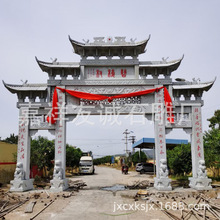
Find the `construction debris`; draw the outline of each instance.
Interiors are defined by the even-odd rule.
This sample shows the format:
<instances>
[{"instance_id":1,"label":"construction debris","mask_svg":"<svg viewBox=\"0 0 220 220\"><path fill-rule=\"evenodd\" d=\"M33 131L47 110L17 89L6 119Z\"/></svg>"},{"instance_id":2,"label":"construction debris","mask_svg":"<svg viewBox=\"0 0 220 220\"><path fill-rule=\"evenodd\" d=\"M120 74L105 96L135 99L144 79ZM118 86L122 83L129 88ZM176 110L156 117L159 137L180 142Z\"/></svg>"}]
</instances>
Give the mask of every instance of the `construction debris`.
<instances>
[{"instance_id":1,"label":"construction debris","mask_svg":"<svg viewBox=\"0 0 220 220\"><path fill-rule=\"evenodd\" d=\"M77 190L81 189L85 186L87 186L86 183L81 180L74 180L76 181L69 180L69 189Z\"/></svg>"},{"instance_id":2,"label":"construction debris","mask_svg":"<svg viewBox=\"0 0 220 220\"><path fill-rule=\"evenodd\" d=\"M36 203L36 201L32 201L29 203L28 204L26 207L24 212L27 213L32 213L33 211L34 206Z\"/></svg>"},{"instance_id":3,"label":"construction debris","mask_svg":"<svg viewBox=\"0 0 220 220\"><path fill-rule=\"evenodd\" d=\"M143 181L136 181L131 185L127 185L127 188L130 189L146 189L146 188L151 186L154 184L150 182L151 181L145 180Z\"/></svg>"},{"instance_id":4,"label":"construction debris","mask_svg":"<svg viewBox=\"0 0 220 220\"><path fill-rule=\"evenodd\" d=\"M68 198L72 196L73 194L73 192L72 192L68 194L63 194L62 197L64 198Z\"/></svg>"},{"instance_id":5,"label":"construction debris","mask_svg":"<svg viewBox=\"0 0 220 220\"><path fill-rule=\"evenodd\" d=\"M53 200L51 200L49 204L48 204L42 209L32 217L29 219L32 220L35 218L41 213L55 201Z\"/></svg>"},{"instance_id":6,"label":"construction debris","mask_svg":"<svg viewBox=\"0 0 220 220\"><path fill-rule=\"evenodd\" d=\"M8 205L3 208L4 209L1 208L2 211L0 213L0 218L2 218L7 214L11 212L22 205L27 201L29 200L23 200L25 201L21 201L13 205Z\"/></svg>"},{"instance_id":7,"label":"construction debris","mask_svg":"<svg viewBox=\"0 0 220 220\"><path fill-rule=\"evenodd\" d=\"M156 204L158 203L154 201L151 201L156 205L154 206L158 206L156 207L160 210L167 216L171 219L174 220L182 220L170 212L165 209L161 209L160 205Z\"/></svg>"},{"instance_id":8,"label":"construction debris","mask_svg":"<svg viewBox=\"0 0 220 220\"><path fill-rule=\"evenodd\" d=\"M61 201L70 197L74 195L74 192L70 190L71 191L66 191L58 193L51 193L45 190L40 190L29 192L14 193L12 192L0 190L0 218L4 219L6 215L7 215L11 216L9 214L13 215L12 211L16 209L21 206L21 208L17 211L19 212L23 212L26 216L27 214L28 219L33 219L35 218L47 208L56 200ZM75 192L75 189L79 189L86 185L84 182L80 181L73 181L73 185L72 186ZM31 213L34 213L33 217L28 217ZM23 207L22 205L29 201L29 203Z\"/></svg>"},{"instance_id":9,"label":"construction debris","mask_svg":"<svg viewBox=\"0 0 220 220\"><path fill-rule=\"evenodd\" d=\"M146 190L140 190L142 189L138 190L137 195L141 195L139 196L144 195L146 195L144 196L148 195L148 191Z\"/></svg>"},{"instance_id":10,"label":"construction debris","mask_svg":"<svg viewBox=\"0 0 220 220\"><path fill-rule=\"evenodd\" d=\"M162 197L166 198L168 196L164 197L164 196L157 193L156 195L150 194L146 195L145 198L146 199L157 207L157 210L159 210L165 214L169 219L176 220L181 220L196 219L200 220L201 219L219 220L220 218L220 204L215 202L216 198L211 198L206 196L205 194L199 193L195 196L195 195L186 196L189 198L190 197L195 197L194 200L191 200L190 203L185 201L185 196L181 196L182 195L176 196L172 196L169 200L171 201L170 202L162 200ZM173 201L177 201L178 202L173 202Z\"/></svg>"}]
</instances>

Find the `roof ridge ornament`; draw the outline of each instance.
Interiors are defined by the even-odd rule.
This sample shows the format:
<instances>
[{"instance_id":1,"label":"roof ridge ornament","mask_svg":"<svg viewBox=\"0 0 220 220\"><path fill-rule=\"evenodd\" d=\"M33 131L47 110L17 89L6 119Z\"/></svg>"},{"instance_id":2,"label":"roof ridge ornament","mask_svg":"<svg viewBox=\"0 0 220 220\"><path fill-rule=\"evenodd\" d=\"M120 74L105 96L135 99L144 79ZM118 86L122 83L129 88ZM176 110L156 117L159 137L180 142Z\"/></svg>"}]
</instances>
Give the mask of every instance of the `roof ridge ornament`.
<instances>
[{"instance_id":1,"label":"roof ridge ornament","mask_svg":"<svg viewBox=\"0 0 220 220\"><path fill-rule=\"evenodd\" d=\"M29 80L22 81L24 80L20 80L22 83L22 85L27 85L28 81Z\"/></svg>"},{"instance_id":2,"label":"roof ridge ornament","mask_svg":"<svg viewBox=\"0 0 220 220\"><path fill-rule=\"evenodd\" d=\"M109 43L113 43L114 41L113 42L113 37L110 36L109 38L108 36L106 42Z\"/></svg>"},{"instance_id":3,"label":"roof ridge ornament","mask_svg":"<svg viewBox=\"0 0 220 220\"><path fill-rule=\"evenodd\" d=\"M167 60L170 58L168 57L166 58L162 57L162 59L163 63L167 63Z\"/></svg>"},{"instance_id":4,"label":"roof ridge ornament","mask_svg":"<svg viewBox=\"0 0 220 220\"><path fill-rule=\"evenodd\" d=\"M57 58L51 58L50 56L50 58L52 62L52 63L56 63L57 62Z\"/></svg>"},{"instance_id":5,"label":"roof ridge ornament","mask_svg":"<svg viewBox=\"0 0 220 220\"><path fill-rule=\"evenodd\" d=\"M104 37L96 37L92 38L94 39L94 44L101 44L105 43L104 39L106 38Z\"/></svg>"},{"instance_id":6,"label":"roof ridge ornament","mask_svg":"<svg viewBox=\"0 0 220 220\"><path fill-rule=\"evenodd\" d=\"M109 36L110 37L94 37L94 42L89 43L89 40L85 41L83 38L83 41L87 44L103 44L101 45L106 44L112 44L116 45L127 44L135 44L135 40L136 42L137 38L131 38L129 43L125 39L127 38L124 36L117 36L113 37Z\"/></svg>"},{"instance_id":7,"label":"roof ridge ornament","mask_svg":"<svg viewBox=\"0 0 220 220\"><path fill-rule=\"evenodd\" d=\"M192 83L195 84L200 84L201 81L200 78L195 79L197 78L192 78Z\"/></svg>"},{"instance_id":8,"label":"roof ridge ornament","mask_svg":"<svg viewBox=\"0 0 220 220\"><path fill-rule=\"evenodd\" d=\"M115 38L117 43L124 43L126 38L127 37L122 37L116 36Z\"/></svg>"},{"instance_id":9,"label":"roof ridge ornament","mask_svg":"<svg viewBox=\"0 0 220 220\"><path fill-rule=\"evenodd\" d=\"M89 43L89 39L85 40L86 39L82 39L87 45Z\"/></svg>"},{"instance_id":10,"label":"roof ridge ornament","mask_svg":"<svg viewBox=\"0 0 220 220\"><path fill-rule=\"evenodd\" d=\"M132 43L136 43L134 42L138 39L137 38L133 38L135 39L131 38L130 41Z\"/></svg>"}]
</instances>

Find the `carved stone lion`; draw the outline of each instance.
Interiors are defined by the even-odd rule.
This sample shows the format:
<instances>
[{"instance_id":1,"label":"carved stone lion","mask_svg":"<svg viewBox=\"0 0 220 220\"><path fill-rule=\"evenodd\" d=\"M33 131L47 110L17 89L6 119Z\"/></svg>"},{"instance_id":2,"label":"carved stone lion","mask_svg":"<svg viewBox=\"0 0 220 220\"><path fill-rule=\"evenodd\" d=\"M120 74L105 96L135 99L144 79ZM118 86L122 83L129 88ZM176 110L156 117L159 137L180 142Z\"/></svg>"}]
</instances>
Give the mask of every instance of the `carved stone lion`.
<instances>
[{"instance_id":1,"label":"carved stone lion","mask_svg":"<svg viewBox=\"0 0 220 220\"><path fill-rule=\"evenodd\" d=\"M205 162L204 160L199 160L198 175L199 178L207 178L207 173L206 169Z\"/></svg>"},{"instance_id":2,"label":"carved stone lion","mask_svg":"<svg viewBox=\"0 0 220 220\"><path fill-rule=\"evenodd\" d=\"M161 159L160 162L160 172L159 170L160 177L168 177L168 174L167 163L166 159Z\"/></svg>"},{"instance_id":3,"label":"carved stone lion","mask_svg":"<svg viewBox=\"0 0 220 220\"><path fill-rule=\"evenodd\" d=\"M54 172L53 177L56 179L61 179L59 180L63 179L63 170L61 166L61 164L62 164L60 160L56 160L55 163Z\"/></svg>"},{"instance_id":4,"label":"carved stone lion","mask_svg":"<svg viewBox=\"0 0 220 220\"><path fill-rule=\"evenodd\" d=\"M22 162L18 162L16 166L16 169L14 175L14 179L20 180L24 180L25 178L25 173L23 167L23 163Z\"/></svg>"}]
</instances>

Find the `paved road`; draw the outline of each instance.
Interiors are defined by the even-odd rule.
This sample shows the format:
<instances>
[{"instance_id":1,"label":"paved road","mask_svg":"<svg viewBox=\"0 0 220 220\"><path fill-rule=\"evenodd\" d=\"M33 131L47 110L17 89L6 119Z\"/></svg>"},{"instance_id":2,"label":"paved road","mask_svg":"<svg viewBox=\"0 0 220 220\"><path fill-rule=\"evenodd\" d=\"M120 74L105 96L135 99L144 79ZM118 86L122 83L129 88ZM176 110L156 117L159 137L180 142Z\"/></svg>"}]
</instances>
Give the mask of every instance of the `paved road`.
<instances>
[{"instance_id":1,"label":"paved road","mask_svg":"<svg viewBox=\"0 0 220 220\"><path fill-rule=\"evenodd\" d=\"M153 180L147 175L141 175L135 172L131 172L127 175L122 175L120 170L115 169L106 167L96 167L96 175L85 175L71 179L76 180L80 179L86 182L87 186L82 190L81 190L75 196L71 197L71 202L65 206L62 210L58 212L54 211L46 214L47 215L41 215L41 219L65 220L69 219L88 220L104 220L102 219L111 220L120 220L124 219L128 220L139 219L159 220L168 219L165 217L155 218L155 212L151 211L145 212L146 208L144 200L136 202L136 209L135 206L135 202L132 197L138 190L120 191L114 192L101 190L100 187L111 186L117 184L129 184L137 180L144 180L148 179ZM140 210L142 203L142 210Z\"/></svg>"},{"instance_id":2,"label":"paved road","mask_svg":"<svg viewBox=\"0 0 220 220\"><path fill-rule=\"evenodd\" d=\"M56 194L50 194L51 198L47 198L47 194L43 191L34 191L22 193L22 197L31 196L32 193L41 195L39 199L32 199L32 201L38 201L34 209L34 213L24 213L27 204L20 207L6 216L6 219L15 220L28 220L42 209L51 199L59 198L46 209L38 216L34 219L39 220L68 220L70 219L83 220L140 220L144 219L151 220L165 220L170 219L161 210L161 206L146 202L151 199L155 200L159 200L163 207L167 209L164 205L168 205L174 209L169 211L173 214L180 217L182 213L176 209L178 204L183 200L188 204L192 205L197 203L197 190L178 188L171 192L161 192L159 193L153 188L148 189L151 195L147 198L148 200L139 199L138 201L134 201L134 196L137 192L137 190L126 190L114 192L102 190L101 188L115 185L117 184L130 185L136 181L148 180L153 181L152 177L146 174L142 175L136 172L131 172L127 175L123 175L120 170L106 167L96 167L96 175L83 175L72 178L72 180L83 180L88 186L78 192L75 192L74 195L68 198L63 198L61 193L58 198ZM214 191L210 192L210 197L217 193ZM66 192L66 196L70 193Z\"/></svg>"},{"instance_id":3,"label":"paved road","mask_svg":"<svg viewBox=\"0 0 220 220\"><path fill-rule=\"evenodd\" d=\"M95 174L93 175L85 175L78 178L74 178L73 180L77 179L81 179L86 182L87 186L85 189L100 189L101 187L110 186L117 184L122 184L127 185L133 183L138 180L142 181L148 179L151 181L153 181L153 179L149 175L143 174L145 175L141 175L137 172L128 171L130 172L126 175L122 174L121 171L113 168L105 167L96 167L95 170Z\"/></svg>"}]
</instances>

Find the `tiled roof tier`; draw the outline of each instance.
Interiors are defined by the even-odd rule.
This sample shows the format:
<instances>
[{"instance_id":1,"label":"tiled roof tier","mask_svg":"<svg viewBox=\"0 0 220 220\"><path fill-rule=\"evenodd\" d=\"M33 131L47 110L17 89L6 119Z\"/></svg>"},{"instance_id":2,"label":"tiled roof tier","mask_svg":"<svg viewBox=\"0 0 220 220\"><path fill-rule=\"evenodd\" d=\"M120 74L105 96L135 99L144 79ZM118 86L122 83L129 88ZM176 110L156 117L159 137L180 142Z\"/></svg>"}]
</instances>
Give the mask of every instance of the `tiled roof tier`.
<instances>
[{"instance_id":1,"label":"tiled roof tier","mask_svg":"<svg viewBox=\"0 0 220 220\"><path fill-rule=\"evenodd\" d=\"M82 57L91 56L137 56L145 52L145 48L150 38L150 35L148 39L136 43L131 38L131 42L127 42L125 41L125 37L115 37L115 41L111 38L107 39L107 41L104 41L104 37L102 38L94 38L95 41L92 43L87 42L83 43L73 40L69 35L69 39L73 47L75 53L81 55Z\"/></svg>"},{"instance_id":2,"label":"tiled roof tier","mask_svg":"<svg viewBox=\"0 0 220 220\"><path fill-rule=\"evenodd\" d=\"M12 84L8 84L3 81L4 86L12 93L16 93L22 91L43 91L43 92L47 90L47 84L30 84L26 83L21 85Z\"/></svg>"}]
</instances>

